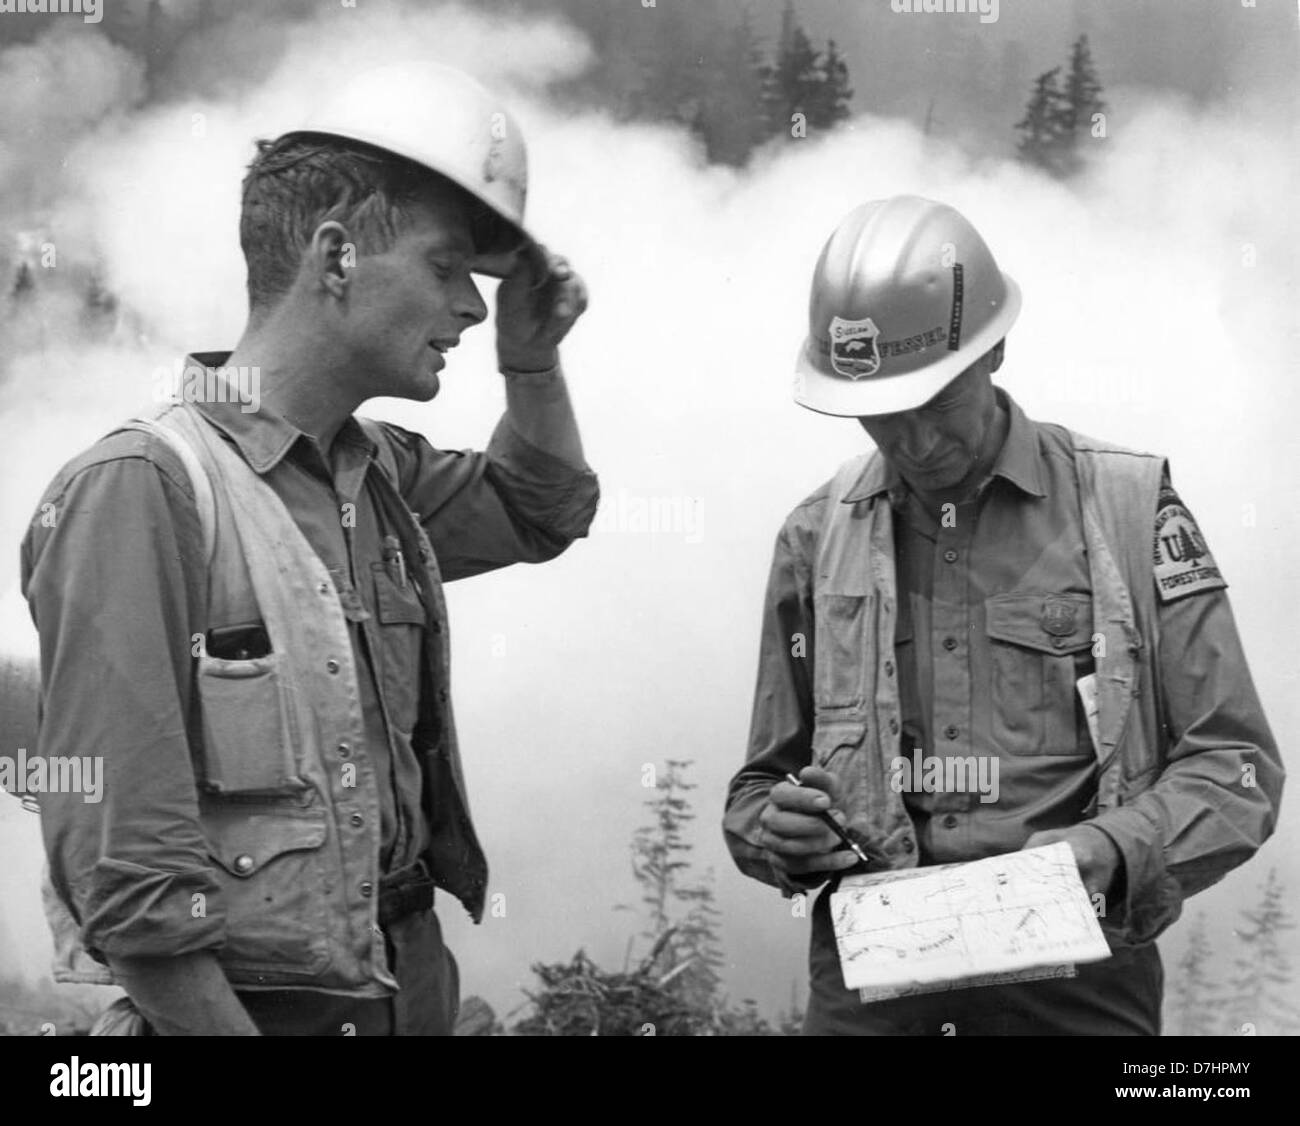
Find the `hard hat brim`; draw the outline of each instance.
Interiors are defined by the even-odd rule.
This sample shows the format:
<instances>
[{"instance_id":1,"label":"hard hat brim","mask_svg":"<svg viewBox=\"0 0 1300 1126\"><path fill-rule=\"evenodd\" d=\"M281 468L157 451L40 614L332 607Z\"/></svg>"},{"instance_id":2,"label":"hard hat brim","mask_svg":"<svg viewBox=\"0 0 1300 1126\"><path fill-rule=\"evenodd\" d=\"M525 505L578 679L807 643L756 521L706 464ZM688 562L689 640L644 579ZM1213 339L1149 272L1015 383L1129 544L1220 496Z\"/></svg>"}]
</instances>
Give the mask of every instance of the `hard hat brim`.
<instances>
[{"instance_id":1,"label":"hard hat brim","mask_svg":"<svg viewBox=\"0 0 1300 1126\"><path fill-rule=\"evenodd\" d=\"M797 358L793 397L799 405L815 412L838 417L863 417L901 412L922 406L1005 336L1018 316L1021 304L1021 293L1018 285L1010 276L1003 274L1007 295L994 317L978 332L969 337L956 352L945 353L942 359L917 371L893 376L855 380L825 374L812 362L810 350L813 346L811 339L806 340Z\"/></svg>"}]
</instances>

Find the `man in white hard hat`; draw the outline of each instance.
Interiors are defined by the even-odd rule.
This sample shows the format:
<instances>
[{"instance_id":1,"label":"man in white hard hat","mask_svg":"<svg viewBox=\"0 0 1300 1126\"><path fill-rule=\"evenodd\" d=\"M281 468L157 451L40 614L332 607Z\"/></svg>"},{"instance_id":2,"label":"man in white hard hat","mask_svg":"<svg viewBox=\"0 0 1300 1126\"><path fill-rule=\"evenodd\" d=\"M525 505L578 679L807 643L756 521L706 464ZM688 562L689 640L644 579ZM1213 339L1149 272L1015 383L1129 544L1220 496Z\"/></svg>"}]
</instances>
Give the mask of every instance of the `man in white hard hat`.
<instances>
[{"instance_id":1,"label":"man in white hard hat","mask_svg":"<svg viewBox=\"0 0 1300 1126\"><path fill-rule=\"evenodd\" d=\"M443 67L391 67L359 76L302 129L261 145L244 181L240 234L248 268L249 322L233 353L190 356L181 401L109 435L67 465L48 488L23 547L23 588L40 634L43 688L39 756L98 755L105 765L104 801L90 805L75 794L42 794L40 803L49 870L46 902L56 937L59 980L121 984L148 1027L158 1034L450 1034L458 1009L458 974L433 910L435 885L459 899L477 922L483 913L488 869L469 816L449 695L447 622L441 582L556 556L589 528L598 484L586 463L556 350L587 304L583 282L564 260L535 245L524 228L524 144L510 113L471 78ZM489 317L473 274L502 276L496 299L496 350L507 406L485 452L439 450L415 432L353 415L375 395L430 401L459 338Z\"/></svg>"},{"instance_id":2,"label":"man in white hard hat","mask_svg":"<svg viewBox=\"0 0 1300 1126\"><path fill-rule=\"evenodd\" d=\"M828 883L813 908L808 1034L1158 1034L1163 974L1154 939L1177 918L1183 901L1250 857L1274 828L1283 778L1278 752L1252 683L1220 573L1190 512L1172 488L1167 462L1032 420L992 381L1021 298L974 228L950 206L907 195L863 205L835 230L815 267L808 337L799 359L794 397L809 410L857 419L879 452L854 459L791 513L777 540L765 605L760 663L747 761L730 785L723 826L741 872L795 895ZM1069 978L967 988L865 1003L844 985L827 903L842 874L968 861L1060 841L1069 842L1112 953ZM868 869L816 815L827 809L868 857Z\"/></svg>"}]
</instances>

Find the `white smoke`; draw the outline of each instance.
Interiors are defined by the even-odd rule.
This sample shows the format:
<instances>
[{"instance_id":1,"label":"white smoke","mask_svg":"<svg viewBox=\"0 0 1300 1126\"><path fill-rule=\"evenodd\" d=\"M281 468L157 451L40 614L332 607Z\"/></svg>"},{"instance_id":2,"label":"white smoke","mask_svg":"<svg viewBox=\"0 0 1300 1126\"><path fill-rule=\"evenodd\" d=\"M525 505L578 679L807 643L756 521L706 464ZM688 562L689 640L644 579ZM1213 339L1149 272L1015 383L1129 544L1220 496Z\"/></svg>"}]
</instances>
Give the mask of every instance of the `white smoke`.
<instances>
[{"instance_id":1,"label":"white smoke","mask_svg":"<svg viewBox=\"0 0 1300 1126\"><path fill-rule=\"evenodd\" d=\"M808 277L823 242L842 215L868 198L910 191L953 203L973 221L1026 295L1000 380L1033 416L1172 457L1176 482L1224 569L1264 701L1279 737L1300 731L1288 640L1269 629L1290 597L1283 579L1297 549L1295 476L1287 471L1295 422L1294 163L1288 159L1287 120L1266 97L1204 108L1113 90L1110 136L1094 141L1092 172L1068 189L1009 162L974 157L898 121L862 116L834 136L778 143L744 174L708 166L681 132L556 111L544 97L547 82L581 72L591 54L582 36L553 22L491 20L459 7L418 15L366 6L278 30L287 51L271 78L212 98L80 119L52 216L55 225L93 241L109 286L139 318L140 334L87 348L69 323L10 360L0 419L8 476L0 491L0 590L16 578L16 545L43 486L61 462L147 398L150 372L178 351L232 346L244 315L243 272L237 246L238 184L254 138L283 132L343 70L408 54L455 63L512 92L530 143L532 225L588 278L593 303L563 351L588 450L611 508L593 537L543 569L517 568L451 588L458 712L475 806L505 914L472 929L443 909L467 988L509 1008L532 960L565 958L582 945L601 961L620 963L631 921L610 907L636 898L626 874L626 842L641 816L643 764L695 759L698 864L715 868L733 990L776 1005L803 976L804 930L784 901L735 875L716 829L726 780L744 756L762 593L773 538L787 510L865 443L857 425L800 412L788 398L792 363L805 327ZM384 403L371 408L451 446L481 445L502 405L487 327L468 335L433 406ZM67 36L0 54L0 92L21 66L57 68L70 50ZM133 63L111 66L98 106L131 105Z\"/></svg>"}]
</instances>

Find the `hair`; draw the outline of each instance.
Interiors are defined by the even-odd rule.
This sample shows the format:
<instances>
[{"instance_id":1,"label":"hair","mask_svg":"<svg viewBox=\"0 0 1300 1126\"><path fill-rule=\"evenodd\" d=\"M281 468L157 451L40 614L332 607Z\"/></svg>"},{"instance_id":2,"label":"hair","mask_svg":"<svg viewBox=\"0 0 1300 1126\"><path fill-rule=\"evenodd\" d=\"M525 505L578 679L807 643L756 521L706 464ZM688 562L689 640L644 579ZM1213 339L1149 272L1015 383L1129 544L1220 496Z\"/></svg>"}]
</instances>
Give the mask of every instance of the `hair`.
<instances>
[{"instance_id":1,"label":"hair","mask_svg":"<svg viewBox=\"0 0 1300 1126\"><path fill-rule=\"evenodd\" d=\"M273 141L257 141L257 152L243 180L240 241L247 265L247 287L251 314L265 313L289 291L299 270L302 255L320 224L331 220L342 223L361 252L381 253L390 248L409 219L413 205L439 191L450 191L466 205L476 249L501 243L510 225L460 187L416 163L367 144L324 134L289 133Z\"/></svg>"}]
</instances>

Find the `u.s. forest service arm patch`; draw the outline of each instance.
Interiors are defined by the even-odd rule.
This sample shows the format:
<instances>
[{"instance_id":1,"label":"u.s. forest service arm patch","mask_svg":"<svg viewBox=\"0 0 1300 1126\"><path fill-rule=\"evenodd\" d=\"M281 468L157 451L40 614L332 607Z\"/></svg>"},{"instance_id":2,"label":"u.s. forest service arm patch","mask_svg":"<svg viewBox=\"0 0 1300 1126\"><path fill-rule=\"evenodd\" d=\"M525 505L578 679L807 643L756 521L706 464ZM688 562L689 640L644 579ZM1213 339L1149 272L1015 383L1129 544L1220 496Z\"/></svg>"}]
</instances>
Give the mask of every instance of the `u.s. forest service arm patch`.
<instances>
[{"instance_id":1,"label":"u.s. forest service arm patch","mask_svg":"<svg viewBox=\"0 0 1300 1126\"><path fill-rule=\"evenodd\" d=\"M1153 554L1155 582L1161 601L1167 603L1196 594L1226 588L1227 584L1217 566L1194 519L1170 484L1165 481L1160 490L1156 515Z\"/></svg>"}]
</instances>

